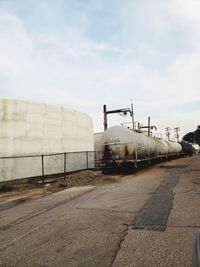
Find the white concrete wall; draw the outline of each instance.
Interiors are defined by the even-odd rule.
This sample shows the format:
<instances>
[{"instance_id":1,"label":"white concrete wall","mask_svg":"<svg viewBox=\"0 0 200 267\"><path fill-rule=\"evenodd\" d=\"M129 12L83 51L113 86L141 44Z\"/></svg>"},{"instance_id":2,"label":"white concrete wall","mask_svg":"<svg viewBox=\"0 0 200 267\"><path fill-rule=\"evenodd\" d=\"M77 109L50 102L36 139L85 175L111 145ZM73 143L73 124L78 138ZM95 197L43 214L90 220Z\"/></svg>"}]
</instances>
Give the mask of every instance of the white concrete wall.
<instances>
[{"instance_id":1,"label":"white concrete wall","mask_svg":"<svg viewBox=\"0 0 200 267\"><path fill-rule=\"evenodd\" d=\"M41 154L84 151L94 151L93 131L92 120L88 115L76 111L55 106L37 103L13 100L1 99L0 102L0 157L19 155L26 155ZM20 171L24 176L19 178L29 177L29 173L33 176L34 171L37 176L41 169L38 165L41 163L40 159L35 159L34 167L31 167L31 160L23 159L21 165L17 166L17 161L10 160L6 162L5 160L0 160L0 181L9 179L15 179L15 176L21 176ZM15 175L15 171L23 165L24 171L19 170L19 175ZM54 173L52 166L52 161L50 161L51 165L51 172ZM77 166L78 163L75 161L71 163ZM83 164L83 161L78 164ZM73 171L73 166L70 167ZM30 162L30 164L26 163L24 162Z\"/></svg>"},{"instance_id":2,"label":"white concrete wall","mask_svg":"<svg viewBox=\"0 0 200 267\"><path fill-rule=\"evenodd\" d=\"M101 152L103 150L104 144L102 137L103 137L104 132L98 132L100 133L95 133L94 136L94 150L97 152Z\"/></svg>"},{"instance_id":3,"label":"white concrete wall","mask_svg":"<svg viewBox=\"0 0 200 267\"><path fill-rule=\"evenodd\" d=\"M82 113L60 107L49 105L30 102L3 99L0 102L0 156L21 155L46 153L84 151L94 150L93 137L92 119L88 116Z\"/></svg>"}]
</instances>

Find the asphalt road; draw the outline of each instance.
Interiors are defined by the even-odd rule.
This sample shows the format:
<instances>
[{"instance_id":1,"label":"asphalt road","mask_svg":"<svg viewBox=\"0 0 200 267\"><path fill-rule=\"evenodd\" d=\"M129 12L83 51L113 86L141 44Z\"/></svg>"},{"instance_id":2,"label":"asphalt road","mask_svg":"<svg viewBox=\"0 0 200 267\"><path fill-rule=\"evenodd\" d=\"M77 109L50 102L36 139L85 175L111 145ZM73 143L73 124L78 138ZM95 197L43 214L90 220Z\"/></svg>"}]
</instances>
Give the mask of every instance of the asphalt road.
<instances>
[{"instance_id":1,"label":"asphalt road","mask_svg":"<svg viewBox=\"0 0 200 267\"><path fill-rule=\"evenodd\" d=\"M196 235L200 228L200 157L194 157L175 160L151 167L150 169L126 176L117 183L97 187L91 186L72 188L37 199L29 200L1 211L0 216L0 266L88 266L98 266L102 267L113 266L191 266L193 249Z\"/></svg>"}]
</instances>

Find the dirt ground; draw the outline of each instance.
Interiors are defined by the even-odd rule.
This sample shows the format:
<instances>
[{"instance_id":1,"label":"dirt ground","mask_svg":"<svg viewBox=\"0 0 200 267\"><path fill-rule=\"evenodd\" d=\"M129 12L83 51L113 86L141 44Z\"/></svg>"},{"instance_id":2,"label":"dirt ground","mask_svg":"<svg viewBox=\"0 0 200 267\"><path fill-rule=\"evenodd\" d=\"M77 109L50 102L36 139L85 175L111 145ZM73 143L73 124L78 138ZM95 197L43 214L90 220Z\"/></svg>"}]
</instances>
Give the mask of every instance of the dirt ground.
<instances>
[{"instance_id":1,"label":"dirt ground","mask_svg":"<svg viewBox=\"0 0 200 267\"><path fill-rule=\"evenodd\" d=\"M111 176L102 174L102 172L100 171L92 171L86 170L88 171L83 171L76 173L70 175L58 182L62 187L63 183L69 187L75 186L90 185L101 185L110 183L117 182L119 175L117 176Z\"/></svg>"},{"instance_id":2,"label":"dirt ground","mask_svg":"<svg viewBox=\"0 0 200 267\"><path fill-rule=\"evenodd\" d=\"M58 191L75 186L92 185L102 185L120 181L120 175L113 176L109 175L104 175L101 171L97 171L87 170L69 174L64 177L57 177L45 178L44 184L41 179L35 179L28 181L23 180L11 183L0 185L0 200L7 200L12 201L16 199L23 198L37 198L43 195Z\"/></svg>"}]
</instances>

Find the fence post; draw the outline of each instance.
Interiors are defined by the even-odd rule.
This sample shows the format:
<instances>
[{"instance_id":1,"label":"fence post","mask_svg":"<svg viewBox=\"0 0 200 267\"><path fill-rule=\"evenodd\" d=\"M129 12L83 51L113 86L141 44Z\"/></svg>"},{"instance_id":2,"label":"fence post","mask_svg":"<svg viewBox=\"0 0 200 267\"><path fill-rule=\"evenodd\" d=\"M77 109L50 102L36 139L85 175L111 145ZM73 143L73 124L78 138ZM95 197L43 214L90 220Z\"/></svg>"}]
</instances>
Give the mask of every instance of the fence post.
<instances>
[{"instance_id":1,"label":"fence post","mask_svg":"<svg viewBox=\"0 0 200 267\"><path fill-rule=\"evenodd\" d=\"M44 183L44 155L42 154L41 158L42 156L42 175L43 185Z\"/></svg>"},{"instance_id":2,"label":"fence post","mask_svg":"<svg viewBox=\"0 0 200 267\"><path fill-rule=\"evenodd\" d=\"M66 174L66 151L64 154L64 174Z\"/></svg>"},{"instance_id":3,"label":"fence post","mask_svg":"<svg viewBox=\"0 0 200 267\"><path fill-rule=\"evenodd\" d=\"M89 166L88 163L88 151L86 151L86 156L87 168L87 170Z\"/></svg>"}]
</instances>

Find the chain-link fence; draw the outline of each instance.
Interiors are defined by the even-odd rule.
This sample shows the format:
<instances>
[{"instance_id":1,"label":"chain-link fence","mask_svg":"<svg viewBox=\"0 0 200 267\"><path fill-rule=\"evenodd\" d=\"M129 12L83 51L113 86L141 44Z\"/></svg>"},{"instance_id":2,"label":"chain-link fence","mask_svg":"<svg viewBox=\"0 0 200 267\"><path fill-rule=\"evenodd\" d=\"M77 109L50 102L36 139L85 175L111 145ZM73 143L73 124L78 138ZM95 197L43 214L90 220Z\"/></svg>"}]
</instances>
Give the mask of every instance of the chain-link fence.
<instances>
[{"instance_id":1,"label":"chain-link fence","mask_svg":"<svg viewBox=\"0 0 200 267\"><path fill-rule=\"evenodd\" d=\"M59 153L52 154L38 155L23 156L7 157L0 157L0 182L25 178L38 177L40 176L43 177L47 175L60 174L66 173L74 171L85 170L90 169L99 168L102 157L101 153L99 153L92 151L85 151L83 152Z\"/></svg>"}]
</instances>

